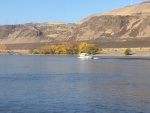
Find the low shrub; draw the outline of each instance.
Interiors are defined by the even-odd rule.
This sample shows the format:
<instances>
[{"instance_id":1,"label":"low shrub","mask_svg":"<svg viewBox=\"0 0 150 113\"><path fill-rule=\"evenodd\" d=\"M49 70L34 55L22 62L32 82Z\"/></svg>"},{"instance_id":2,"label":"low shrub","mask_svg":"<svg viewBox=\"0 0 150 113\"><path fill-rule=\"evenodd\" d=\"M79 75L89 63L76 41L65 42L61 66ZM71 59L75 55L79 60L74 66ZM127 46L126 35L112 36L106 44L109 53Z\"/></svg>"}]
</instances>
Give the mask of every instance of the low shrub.
<instances>
[{"instance_id":1,"label":"low shrub","mask_svg":"<svg viewBox=\"0 0 150 113\"><path fill-rule=\"evenodd\" d=\"M124 53L126 54L124 55L132 55L131 52L132 52L130 48L127 48Z\"/></svg>"}]
</instances>

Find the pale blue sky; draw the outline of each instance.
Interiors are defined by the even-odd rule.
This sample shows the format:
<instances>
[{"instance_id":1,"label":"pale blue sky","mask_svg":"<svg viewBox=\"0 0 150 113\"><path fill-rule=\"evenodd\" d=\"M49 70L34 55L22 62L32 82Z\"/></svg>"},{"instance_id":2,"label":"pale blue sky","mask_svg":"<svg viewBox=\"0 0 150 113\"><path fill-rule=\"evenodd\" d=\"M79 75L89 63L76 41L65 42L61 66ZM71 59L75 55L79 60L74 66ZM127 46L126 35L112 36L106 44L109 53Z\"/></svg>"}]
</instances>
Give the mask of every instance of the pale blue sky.
<instances>
[{"instance_id":1,"label":"pale blue sky","mask_svg":"<svg viewBox=\"0 0 150 113\"><path fill-rule=\"evenodd\" d=\"M125 6L130 5L132 1L134 5L135 4L140 3L145 0L1 0L0 1L0 24L18 24L34 22L65 22L72 23L77 22L82 19L90 15L91 15L107 11Z\"/></svg>"}]
</instances>

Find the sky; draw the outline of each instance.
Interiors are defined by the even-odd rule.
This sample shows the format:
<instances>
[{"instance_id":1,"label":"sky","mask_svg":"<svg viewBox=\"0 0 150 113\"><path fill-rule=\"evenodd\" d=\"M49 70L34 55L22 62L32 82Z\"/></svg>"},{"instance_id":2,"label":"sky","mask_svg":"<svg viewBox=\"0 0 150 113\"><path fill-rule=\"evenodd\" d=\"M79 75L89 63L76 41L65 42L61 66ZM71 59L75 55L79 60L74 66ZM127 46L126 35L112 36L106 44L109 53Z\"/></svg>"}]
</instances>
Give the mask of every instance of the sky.
<instances>
[{"instance_id":1,"label":"sky","mask_svg":"<svg viewBox=\"0 0 150 113\"><path fill-rule=\"evenodd\" d=\"M114 9L120 8L131 4L135 4L143 2L145 0L0 0L0 23L1 25L10 24L21 24L35 22L35 23L50 22L61 22L74 23L79 21L86 17L91 15L100 13L108 11Z\"/></svg>"}]
</instances>

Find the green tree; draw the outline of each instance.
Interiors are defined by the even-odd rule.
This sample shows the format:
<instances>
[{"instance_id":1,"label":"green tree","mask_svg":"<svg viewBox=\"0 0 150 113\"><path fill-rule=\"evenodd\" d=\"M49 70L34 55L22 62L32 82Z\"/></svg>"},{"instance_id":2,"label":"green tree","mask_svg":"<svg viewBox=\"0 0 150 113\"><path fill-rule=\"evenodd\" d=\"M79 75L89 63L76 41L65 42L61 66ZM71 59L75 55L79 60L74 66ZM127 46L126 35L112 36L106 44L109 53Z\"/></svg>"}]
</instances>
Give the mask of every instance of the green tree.
<instances>
[{"instance_id":1,"label":"green tree","mask_svg":"<svg viewBox=\"0 0 150 113\"><path fill-rule=\"evenodd\" d=\"M130 48L127 48L124 53L126 54L124 55L131 55L131 51L132 52Z\"/></svg>"}]
</instances>

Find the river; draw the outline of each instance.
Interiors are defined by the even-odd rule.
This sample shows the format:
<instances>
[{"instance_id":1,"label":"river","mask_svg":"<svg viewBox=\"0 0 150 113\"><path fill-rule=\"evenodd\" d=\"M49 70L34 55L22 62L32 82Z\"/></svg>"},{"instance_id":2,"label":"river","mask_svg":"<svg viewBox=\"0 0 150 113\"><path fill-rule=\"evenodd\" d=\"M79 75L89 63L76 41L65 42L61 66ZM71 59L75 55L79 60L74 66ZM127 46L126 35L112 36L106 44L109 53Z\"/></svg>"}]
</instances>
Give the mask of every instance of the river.
<instances>
[{"instance_id":1,"label":"river","mask_svg":"<svg viewBox=\"0 0 150 113\"><path fill-rule=\"evenodd\" d=\"M150 57L98 57L98 59L80 59L75 56L62 56L22 55L0 55L0 113L150 113Z\"/></svg>"}]
</instances>

